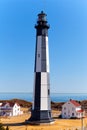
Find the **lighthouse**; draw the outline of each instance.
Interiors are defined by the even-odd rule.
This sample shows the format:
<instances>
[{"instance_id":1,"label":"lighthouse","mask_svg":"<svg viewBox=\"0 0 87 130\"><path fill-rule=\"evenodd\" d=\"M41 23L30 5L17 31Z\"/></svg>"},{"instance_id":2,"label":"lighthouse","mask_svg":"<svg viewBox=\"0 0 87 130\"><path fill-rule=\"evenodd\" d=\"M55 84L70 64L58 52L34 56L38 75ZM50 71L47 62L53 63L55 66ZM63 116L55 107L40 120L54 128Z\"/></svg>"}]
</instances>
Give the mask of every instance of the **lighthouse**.
<instances>
[{"instance_id":1,"label":"lighthouse","mask_svg":"<svg viewBox=\"0 0 87 130\"><path fill-rule=\"evenodd\" d=\"M48 30L50 27L48 24L47 19L46 21L46 16L47 16L42 10L41 13L37 15L39 16L38 17L37 22L35 26L36 32L36 45L35 56L35 60L34 77L34 83L33 102L32 107L30 120L29 118L28 122L32 124L49 123L53 122L53 120L51 116L51 109L50 92L50 85L49 68L49 55L48 38Z\"/></svg>"}]
</instances>

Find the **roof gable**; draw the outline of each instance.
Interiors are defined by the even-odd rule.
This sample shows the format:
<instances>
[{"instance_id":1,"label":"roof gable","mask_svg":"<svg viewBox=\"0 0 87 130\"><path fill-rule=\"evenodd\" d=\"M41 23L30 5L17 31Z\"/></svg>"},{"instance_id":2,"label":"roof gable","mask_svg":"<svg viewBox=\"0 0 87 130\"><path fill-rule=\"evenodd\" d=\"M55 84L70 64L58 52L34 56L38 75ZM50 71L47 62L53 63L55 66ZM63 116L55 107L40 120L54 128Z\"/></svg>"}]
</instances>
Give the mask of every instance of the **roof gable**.
<instances>
[{"instance_id":1,"label":"roof gable","mask_svg":"<svg viewBox=\"0 0 87 130\"><path fill-rule=\"evenodd\" d=\"M71 103L76 107L80 107L81 105L77 102L74 100L70 100Z\"/></svg>"},{"instance_id":2,"label":"roof gable","mask_svg":"<svg viewBox=\"0 0 87 130\"><path fill-rule=\"evenodd\" d=\"M63 104L62 107L64 107L68 104L71 104L75 107L81 107L81 106L77 101L70 99L70 100Z\"/></svg>"},{"instance_id":3,"label":"roof gable","mask_svg":"<svg viewBox=\"0 0 87 130\"><path fill-rule=\"evenodd\" d=\"M17 103L5 102L6 103L2 103L1 106L2 107L8 106L9 107L14 107L15 105L19 106L21 106Z\"/></svg>"}]
</instances>

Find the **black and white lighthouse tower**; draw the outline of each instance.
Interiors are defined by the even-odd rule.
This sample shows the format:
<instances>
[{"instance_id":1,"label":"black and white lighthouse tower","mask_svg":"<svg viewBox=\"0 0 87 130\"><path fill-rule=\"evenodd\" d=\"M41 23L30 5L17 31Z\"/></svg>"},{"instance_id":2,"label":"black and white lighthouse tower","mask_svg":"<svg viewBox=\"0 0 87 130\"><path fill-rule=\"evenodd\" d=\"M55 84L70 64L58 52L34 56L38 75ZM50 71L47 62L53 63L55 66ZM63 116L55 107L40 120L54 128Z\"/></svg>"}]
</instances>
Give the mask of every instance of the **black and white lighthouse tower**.
<instances>
[{"instance_id":1,"label":"black and white lighthouse tower","mask_svg":"<svg viewBox=\"0 0 87 130\"><path fill-rule=\"evenodd\" d=\"M49 26L46 19L46 14L42 11L39 15L38 13L38 18L36 26L35 24L36 32L36 48L35 57L35 61L34 76L35 74L34 83L34 93L33 104L31 112L31 116L29 120L27 121L32 124L49 123L53 122L53 120L51 116L51 111L50 94L50 86L49 69L49 55L48 38L48 32Z\"/></svg>"}]
</instances>

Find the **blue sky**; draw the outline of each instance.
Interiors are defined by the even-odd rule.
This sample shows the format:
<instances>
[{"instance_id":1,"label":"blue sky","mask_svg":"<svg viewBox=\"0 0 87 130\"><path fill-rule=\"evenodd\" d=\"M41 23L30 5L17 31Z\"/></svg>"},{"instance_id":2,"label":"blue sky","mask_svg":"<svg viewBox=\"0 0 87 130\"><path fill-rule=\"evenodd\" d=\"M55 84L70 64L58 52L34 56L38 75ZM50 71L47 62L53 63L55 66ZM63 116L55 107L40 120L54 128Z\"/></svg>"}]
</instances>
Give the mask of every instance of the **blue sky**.
<instances>
[{"instance_id":1,"label":"blue sky","mask_svg":"<svg viewBox=\"0 0 87 130\"><path fill-rule=\"evenodd\" d=\"M42 10L47 13L47 18L51 28L49 30L49 39L50 61L50 76L51 88L51 92L66 93L87 93L87 0L0 0L0 92L33 92L34 70L35 45L36 37L36 32L34 28L34 26L36 23L37 18L37 14L41 12Z\"/></svg>"}]
</instances>

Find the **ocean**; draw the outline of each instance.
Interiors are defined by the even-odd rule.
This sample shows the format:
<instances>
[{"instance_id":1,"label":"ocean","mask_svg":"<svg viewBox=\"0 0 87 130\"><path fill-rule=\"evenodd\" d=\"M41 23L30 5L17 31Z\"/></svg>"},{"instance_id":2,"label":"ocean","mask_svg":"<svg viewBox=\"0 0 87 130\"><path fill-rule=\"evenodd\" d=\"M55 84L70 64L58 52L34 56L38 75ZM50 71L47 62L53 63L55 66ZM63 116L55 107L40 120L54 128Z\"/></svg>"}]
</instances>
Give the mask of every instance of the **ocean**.
<instances>
[{"instance_id":1,"label":"ocean","mask_svg":"<svg viewBox=\"0 0 87 130\"><path fill-rule=\"evenodd\" d=\"M71 93L72 94L68 93L51 93L51 100L54 102L65 102L69 100L70 99L78 100L79 101L83 100L87 100L87 94L79 94L81 93L77 94ZM33 96L33 94L31 93L0 93L0 100L6 100L15 99L13 98L21 99L32 102Z\"/></svg>"}]
</instances>

